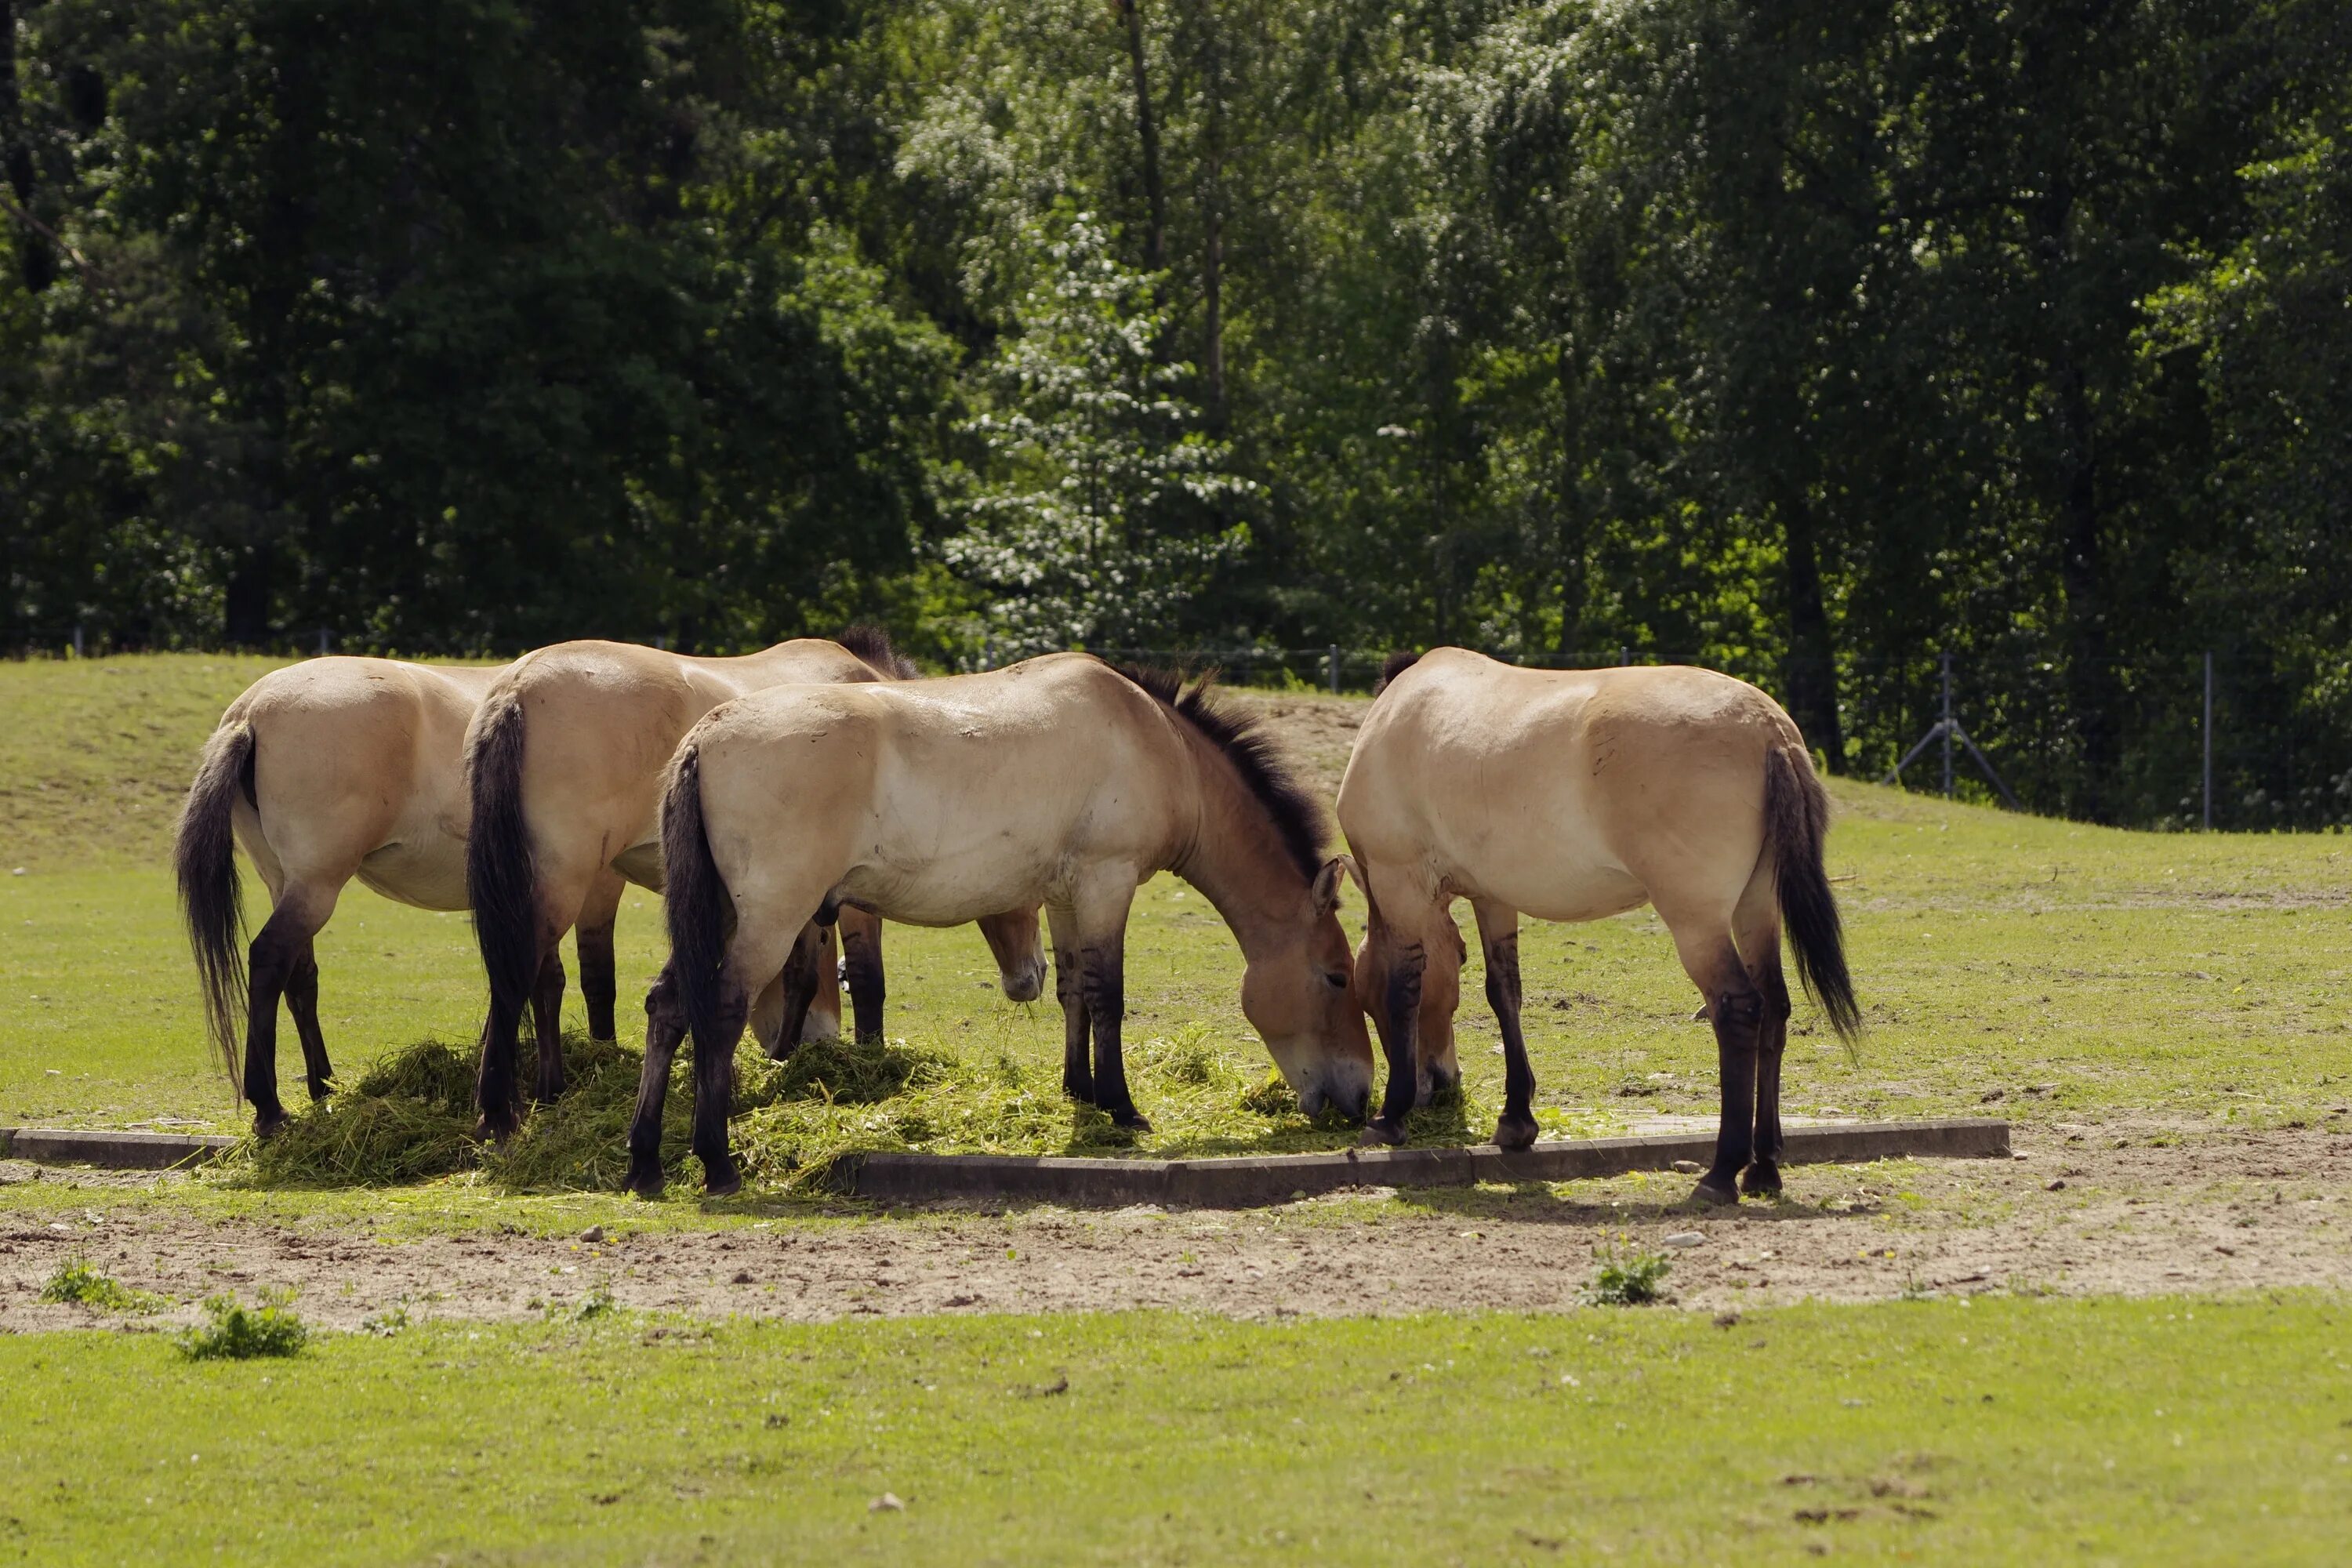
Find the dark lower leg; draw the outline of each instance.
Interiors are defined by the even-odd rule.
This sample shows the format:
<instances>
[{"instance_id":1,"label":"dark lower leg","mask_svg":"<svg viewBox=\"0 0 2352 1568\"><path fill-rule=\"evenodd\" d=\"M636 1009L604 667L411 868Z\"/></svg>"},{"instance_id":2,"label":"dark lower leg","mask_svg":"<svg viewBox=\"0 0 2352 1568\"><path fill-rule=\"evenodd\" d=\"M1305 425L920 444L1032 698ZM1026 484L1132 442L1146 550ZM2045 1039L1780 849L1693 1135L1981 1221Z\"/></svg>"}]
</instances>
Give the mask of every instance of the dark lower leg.
<instances>
[{"instance_id":1,"label":"dark lower leg","mask_svg":"<svg viewBox=\"0 0 2352 1568\"><path fill-rule=\"evenodd\" d=\"M665 1184L660 1148L668 1076L684 1028L682 1013L676 1002L671 973L666 966L646 998L647 1027L646 1049L629 1139L631 1159L628 1184L630 1190L645 1197L657 1196Z\"/></svg>"},{"instance_id":2,"label":"dark lower leg","mask_svg":"<svg viewBox=\"0 0 2352 1568\"><path fill-rule=\"evenodd\" d=\"M1713 1166L1700 1180L1696 1195L1713 1202L1737 1202L1737 1177L1749 1161L1753 1142L1758 1063L1764 1011L1760 996L1750 988L1717 994L1713 1001L1713 1026L1717 1039L1721 1102L1717 1151Z\"/></svg>"},{"instance_id":3,"label":"dark lower leg","mask_svg":"<svg viewBox=\"0 0 2352 1568\"><path fill-rule=\"evenodd\" d=\"M1414 1104L1417 1089L1417 1041L1426 951L1418 943L1398 949L1391 958L1383 1004L1390 1025L1383 1037L1388 1075L1381 1112L1367 1123L1365 1141L1396 1144L1403 1141L1405 1119Z\"/></svg>"},{"instance_id":4,"label":"dark lower leg","mask_svg":"<svg viewBox=\"0 0 2352 1568\"><path fill-rule=\"evenodd\" d=\"M324 1100L330 1092L332 1073L318 1016L319 973L311 942L304 942L299 958L286 984L285 997L304 1054L309 1090L313 1100Z\"/></svg>"},{"instance_id":5,"label":"dark lower leg","mask_svg":"<svg viewBox=\"0 0 2352 1568\"><path fill-rule=\"evenodd\" d=\"M1500 1029L1506 1058L1506 1106L1498 1121L1495 1142L1506 1149L1525 1149L1533 1143L1538 1131L1530 1107L1535 1082L1521 1028L1522 988L1518 957L1518 940L1516 934L1485 944L1486 994Z\"/></svg>"},{"instance_id":6,"label":"dark lower leg","mask_svg":"<svg viewBox=\"0 0 2352 1568\"><path fill-rule=\"evenodd\" d=\"M1784 1147L1780 1111L1780 1079L1790 1002L1783 976L1776 961L1762 974L1763 1015L1758 1058L1756 1111L1750 1160L1741 1175L1741 1188L1751 1194L1777 1194L1781 1188L1780 1163Z\"/></svg>"},{"instance_id":7,"label":"dark lower leg","mask_svg":"<svg viewBox=\"0 0 2352 1568\"><path fill-rule=\"evenodd\" d=\"M557 949L551 944L543 958L534 984L532 1005L536 1056L534 1100L541 1105L552 1104L564 1092L565 1078L561 1033L561 1009L566 977Z\"/></svg>"},{"instance_id":8,"label":"dark lower leg","mask_svg":"<svg viewBox=\"0 0 2352 1568\"><path fill-rule=\"evenodd\" d=\"M845 977L854 1017L856 1038L861 1042L878 1041L883 1037L886 984L880 947L878 921L852 921L845 913L838 926Z\"/></svg>"},{"instance_id":9,"label":"dark lower leg","mask_svg":"<svg viewBox=\"0 0 2352 1568\"><path fill-rule=\"evenodd\" d=\"M824 972L823 956L827 950L818 927L805 930L788 958L781 978L782 995L782 1018L772 1057L780 1060L788 1058L799 1044L821 986L833 983L833 977Z\"/></svg>"},{"instance_id":10,"label":"dark lower leg","mask_svg":"<svg viewBox=\"0 0 2352 1568\"><path fill-rule=\"evenodd\" d=\"M1095 1103L1096 1094L1089 1051L1090 1025L1079 956L1074 952L1057 945L1054 952L1057 998L1064 1013L1066 1028L1064 1084L1066 1094L1083 1103Z\"/></svg>"},{"instance_id":11,"label":"dark lower leg","mask_svg":"<svg viewBox=\"0 0 2352 1568\"><path fill-rule=\"evenodd\" d=\"M1097 1104L1110 1116L1116 1126L1149 1131L1150 1123L1135 1107L1124 1068L1121 1030L1123 1020L1123 955L1117 946L1101 946L1083 949L1081 963L1086 1004L1094 1038L1094 1080Z\"/></svg>"},{"instance_id":12,"label":"dark lower leg","mask_svg":"<svg viewBox=\"0 0 2352 1568\"><path fill-rule=\"evenodd\" d=\"M694 1040L696 1091L692 1147L704 1166L707 1192L713 1196L726 1196L739 1191L742 1184L729 1147L729 1122L732 1110L733 1052L745 1021L746 1000L730 982L730 994L722 1000L716 1036L708 1041L698 1037Z\"/></svg>"},{"instance_id":13,"label":"dark lower leg","mask_svg":"<svg viewBox=\"0 0 2352 1568\"><path fill-rule=\"evenodd\" d=\"M244 1093L254 1109L256 1134L265 1138L274 1135L290 1120L282 1104L277 1084L277 1026L279 1004L309 945L308 939L292 935L291 923L274 914L248 948L248 1017L244 1068Z\"/></svg>"},{"instance_id":14,"label":"dark lower leg","mask_svg":"<svg viewBox=\"0 0 2352 1568\"><path fill-rule=\"evenodd\" d=\"M581 928L576 932L580 984L585 1007L589 1036L602 1042L616 1038L615 1012L617 987L614 927L608 924L595 929Z\"/></svg>"}]
</instances>

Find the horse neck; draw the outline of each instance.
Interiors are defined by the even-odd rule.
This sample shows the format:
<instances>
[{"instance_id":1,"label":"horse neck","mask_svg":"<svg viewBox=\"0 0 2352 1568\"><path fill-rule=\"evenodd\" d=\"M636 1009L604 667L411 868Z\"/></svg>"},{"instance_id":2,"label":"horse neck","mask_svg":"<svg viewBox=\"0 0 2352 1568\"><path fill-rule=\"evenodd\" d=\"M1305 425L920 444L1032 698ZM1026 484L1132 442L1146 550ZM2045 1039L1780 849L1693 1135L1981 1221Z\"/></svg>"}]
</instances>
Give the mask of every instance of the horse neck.
<instances>
[{"instance_id":1,"label":"horse neck","mask_svg":"<svg viewBox=\"0 0 2352 1568\"><path fill-rule=\"evenodd\" d=\"M1279 933L1304 921L1309 892L1265 808L1241 781L1222 751L1197 735L1188 735L1200 784L1199 807L1193 838L1173 869L1205 896L1232 930L1245 955L1253 955Z\"/></svg>"}]
</instances>

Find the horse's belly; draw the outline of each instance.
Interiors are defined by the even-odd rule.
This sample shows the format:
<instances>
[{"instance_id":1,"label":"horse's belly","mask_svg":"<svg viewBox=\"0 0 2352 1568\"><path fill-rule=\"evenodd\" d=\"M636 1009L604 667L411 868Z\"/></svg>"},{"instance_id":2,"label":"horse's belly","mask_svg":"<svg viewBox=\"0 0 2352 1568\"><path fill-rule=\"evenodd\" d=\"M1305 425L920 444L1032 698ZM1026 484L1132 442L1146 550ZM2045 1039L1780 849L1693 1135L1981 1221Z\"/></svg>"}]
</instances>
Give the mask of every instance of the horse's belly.
<instances>
[{"instance_id":1,"label":"horse's belly","mask_svg":"<svg viewBox=\"0 0 2352 1568\"><path fill-rule=\"evenodd\" d=\"M958 925L1035 900L1040 896L1028 877L1007 877L994 868L959 868L933 865L918 875L884 867L864 867L852 871L835 890L842 900L902 923L940 927Z\"/></svg>"},{"instance_id":2,"label":"horse's belly","mask_svg":"<svg viewBox=\"0 0 2352 1568\"><path fill-rule=\"evenodd\" d=\"M437 837L418 844L397 842L377 848L362 859L356 874L362 882L374 891L400 902L436 911L457 911L468 908L463 841Z\"/></svg>"},{"instance_id":3,"label":"horse's belly","mask_svg":"<svg viewBox=\"0 0 2352 1568\"><path fill-rule=\"evenodd\" d=\"M1639 880L1619 867L1575 854L1545 853L1542 846L1530 844L1512 857L1487 857L1475 878L1457 879L1462 892L1484 896L1535 918L1551 921L1572 922L1605 918L1646 903L1648 893Z\"/></svg>"}]
</instances>

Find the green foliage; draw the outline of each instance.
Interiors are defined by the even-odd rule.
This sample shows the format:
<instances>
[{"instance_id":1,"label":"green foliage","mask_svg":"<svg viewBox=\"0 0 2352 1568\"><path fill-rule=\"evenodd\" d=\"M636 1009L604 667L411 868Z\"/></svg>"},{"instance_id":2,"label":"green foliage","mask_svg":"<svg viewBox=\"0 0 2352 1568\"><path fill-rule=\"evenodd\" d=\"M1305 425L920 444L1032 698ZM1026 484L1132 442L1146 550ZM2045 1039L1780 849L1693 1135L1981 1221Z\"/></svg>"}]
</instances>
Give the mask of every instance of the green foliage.
<instances>
[{"instance_id":1,"label":"green foliage","mask_svg":"<svg viewBox=\"0 0 2352 1568\"><path fill-rule=\"evenodd\" d=\"M184 1359L194 1361L294 1357L310 1342L310 1331L292 1310L292 1291L264 1289L258 1305L248 1308L228 1294L213 1296L204 1302L207 1321L175 1334L173 1343Z\"/></svg>"},{"instance_id":2,"label":"green foliage","mask_svg":"<svg viewBox=\"0 0 2352 1568\"><path fill-rule=\"evenodd\" d=\"M43 1287L39 1298L47 1302L75 1304L112 1312L149 1312L158 1310L164 1302L155 1293L131 1289L96 1269L86 1258L77 1255L60 1265Z\"/></svg>"},{"instance_id":3,"label":"green foliage","mask_svg":"<svg viewBox=\"0 0 2352 1568\"><path fill-rule=\"evenodd\" d=\"M1664 1254L1627 1245L1621 1240L1601 1250L1590 1295L1595 1303L1609 1306L1633 1306L1653 1303L1664 1298L1664 1281L1672 1266Z\"/></svg>"}]
</instances>

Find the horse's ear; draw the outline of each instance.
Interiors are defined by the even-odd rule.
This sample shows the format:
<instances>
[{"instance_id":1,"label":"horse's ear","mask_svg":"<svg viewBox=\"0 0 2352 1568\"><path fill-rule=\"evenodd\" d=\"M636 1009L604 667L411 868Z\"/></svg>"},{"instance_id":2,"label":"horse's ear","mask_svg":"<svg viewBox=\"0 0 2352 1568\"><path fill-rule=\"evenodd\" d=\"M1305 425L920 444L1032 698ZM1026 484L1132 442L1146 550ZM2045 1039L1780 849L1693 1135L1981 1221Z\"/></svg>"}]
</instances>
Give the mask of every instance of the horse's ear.
<instances>
[{"instance_id":1,"label":"horse's ear","mask_svg":"<svg viewBox=\"0 0 2352 1568\"><path fill-rule=\"evenodd\" d=\"M1343 876L1352 874L1352 864L1345 855L1332 858L1321 868L1312 885L1311 896L1316 912L1319 915L1334 912L1339 905Z\"/></svg>"}]
</instances>

